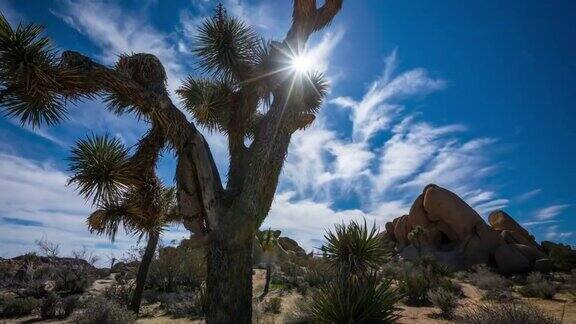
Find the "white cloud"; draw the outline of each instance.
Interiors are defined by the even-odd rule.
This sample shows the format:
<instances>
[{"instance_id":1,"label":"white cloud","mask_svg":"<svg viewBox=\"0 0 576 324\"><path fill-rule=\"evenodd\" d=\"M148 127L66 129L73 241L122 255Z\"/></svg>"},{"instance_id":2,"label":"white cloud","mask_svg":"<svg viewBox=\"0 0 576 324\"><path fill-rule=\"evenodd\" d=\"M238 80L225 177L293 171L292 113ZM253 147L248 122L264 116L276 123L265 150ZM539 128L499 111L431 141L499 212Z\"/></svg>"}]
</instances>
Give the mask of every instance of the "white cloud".
<instances>
[{"instance_id":1,"label":"white cloud","mask_svg":"<svg viewBox=\"0 0 576 324\"><path fill-rule=\"evenodd\" d=\"M436 79L429 77L425 69L418 68L402 73L395 77L393 77L397 64L397 52L393 51L386 59L386 63L384 71L382 75L377 81L373 82L371 87L363 97L361 101L357 102L348 97L338 97L330 102L352 110L351 117L353 124L353 139L356 141L367 141L377 132L382 130L388 128L392 121L403 109L403 107L394 103L402 99L413 96L422 96L441 89L445 87L445 81L441 79Z\"/></svg>"},{"instance_id":2,"label":"white cloud","mask_svg":"<svg viewBox=\"0 0 576 324\"><path fill-rule=\"evenodd\" d=\"M520 203L526 202L527 201L533 198L538 195L542 192L542 189L534 189L521 194L516 197L515 200L516 201Z\"/></svg>"},{"instance_id":3,"label":"white cloud","mask_svg":"<svg viewBox=\"0 0 576 324\"><path fill-rule=\"evenodd\" d=\"M123 11L118 5L96 1L80 0L82 1L64 1L65 12L52 12L68 24L79 32L85 35L102 49L101 59L107 64L111 64L117 61L119 55L125 53L150 53L156 55L164 65L168 76L168 86L171 91L176 89L180 80L185 77L185 67L177 49L177 42L171 39L169 35L163 34L150 25L145 16Z\"/></svg>"},{"instance_id":4,"label":"white cloud","mask_svg":"<svg viewBox=\"0 0 576 324\"><path fill-rule=\"evenodd\" d=\"M71 251L83 245L103 256L109 252L108 246L110 241L107 237L90 234L87 229L85 221L92 208L75 191L73 187L67 185L68 175L49 164L34 161L11 155L0 153L0 256L11 257L27 252L35 250L34 240L39 239L44 235L49 240L61 245L61 251L63 255L70 255ZM126 235L120 231L114 246L121 254L123 250L136 243L136 239ZM14 222L7 222L6 218L32 222L30 226L20 225ZM170 231L166 237L182 237L184 231Z\"/></svg>"},{"instance_id":5,"label":"white cloud","mask_svg":"<svg viewBox=\"0 0 576 324\"><path fill-rule=\"evenodd\" d=\"M262 228L267 228L282 229L283 235L287 235L297 240L299 244L309 251L320 247L323 235L327 229L332 229L334 224L343 222L347 223L351 220L356 220L361 221L365 219L369 222L375 221L376 217L357 209L351 210L336 211L331 207L330 203L324 202L316 202L307 199L299 200L292 200L295 196L295 192L284 192L276 195L270 212Z\"/></svg>"},{"instance_id":6,"label":"white cloud","mask_svg":"<svg viewBox=\"0 0 576 324\"><path fill-rule=\"evenodd\" d=\"M545 234L546 239L551 240L557 241L561 241L565 240L574 236L575 232L571 231L560 231L559 227L558 225L549 226Z\"/></svg>"},{"instance_id":7,"label":"white cloud","mask_svg":"<svg viewBox=\"0 0 576 324\"><path fill-rule=\"evenodd\" d=\"M538 220L547 220L555 218L557 216L570 206L571 205L565 204L562 204L558 205L553 205L543 208L540 209L535 212L535 214L534 218Z\"/></svg>"}]
</instances>

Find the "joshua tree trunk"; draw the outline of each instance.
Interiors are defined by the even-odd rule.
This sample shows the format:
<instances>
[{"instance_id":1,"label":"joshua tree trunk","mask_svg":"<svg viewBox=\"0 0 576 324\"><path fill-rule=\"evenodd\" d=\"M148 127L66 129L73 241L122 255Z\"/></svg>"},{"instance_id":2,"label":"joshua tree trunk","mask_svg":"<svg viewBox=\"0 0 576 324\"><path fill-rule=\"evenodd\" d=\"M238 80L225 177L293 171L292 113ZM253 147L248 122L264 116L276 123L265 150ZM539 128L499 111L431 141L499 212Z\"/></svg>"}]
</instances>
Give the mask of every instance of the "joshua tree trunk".
<instances>
[{"instance_id":1,"label":"joshua tree trunk","mask_svg":"<svg viewBox=\"0 0 576 324\"><path fill-rule=\"evenodd\" d=\"M252 319L252 249L253 239L249 238L238 244L231 244L230 240L223 239L219 240L212 240L208 252L208 265L207 290L209 294L209 305L206 320L209 324L215 323L219 324L226 323L251 323Z\"/></svg>"},{"instance_id":2,"label":"joshua tree trunk","mask_svg":"<svg viewBox=\"0 0 576 324\"><path fill-rule=\"evenodd\" d=\"M267 262L266 267L266 278L264 290L261 296L259 297L262 299L268 294L269 290L270 282L271 280L272 266L270 262Z\"/></svg>"},{"instance_id":3,"label":"joshua tree trunk","mask_svg":"<svg viewBox=\"0 0 576 324\"><path fill-rule=\"evenodd\" d=\"M136 279L136 285L132 299L131 303L130 308L134 313L138 314L144 289L149 268L154 256L159 239L159 234L150 234L148 240L145 252L140 263Z\"/></svg>"}]
</instances>

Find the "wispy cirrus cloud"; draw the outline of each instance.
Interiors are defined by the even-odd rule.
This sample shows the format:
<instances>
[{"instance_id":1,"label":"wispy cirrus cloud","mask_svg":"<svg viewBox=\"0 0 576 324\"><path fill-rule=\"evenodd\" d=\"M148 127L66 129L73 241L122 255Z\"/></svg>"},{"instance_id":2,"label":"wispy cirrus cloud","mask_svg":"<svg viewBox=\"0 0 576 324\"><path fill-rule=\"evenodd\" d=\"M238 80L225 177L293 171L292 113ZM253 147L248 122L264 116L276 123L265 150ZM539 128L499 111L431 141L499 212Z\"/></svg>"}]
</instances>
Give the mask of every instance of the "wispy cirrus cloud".
<instances>
[{"instance_id":1,"label":"wispy cirrus cloud","mask_svg":"<svg viewBox=\"0 0 576 324\"><path fill-rule=\"evenodd\" d=\"M548 227L545 233L545 238L549 240L560 241L564 241L574 236L576 232L570 231L562 231L558 225L555 225Z\"/></svg>"},{"instance_id":2,"label":"wispy cirrus cloud","mask_svg":"<svg viewBox=\"0 0 576 324\"><path fill-rule=\"evenodd\" d=\"M537 196L542 193L542 189L538 188L538 189L531 190L523 193L519 195L514 198L515 201L521 203L528 201L533 198Z\"/></svg>"},{"instance_id":3,"label":"wispy cirrus cloud","mask_svg":"<svg viewBox=\"0 0 576 324\"><path fill-rule=\"evenodd\" d=\"M118 5L108 2L80 0L82 1L64 1L62 10L51 11L79 32L85 35L102 50L100 57L106 64L111 64L117 61L118 55L126 53L150 53L156 55L162 62L167 72L169 89L173 91L177 88L179 81L185 77L186 67L177 50L177 41L173 35L168 35L160 32L150 24L146 16L136 12L127 12Z\"/></svg>"},{"instance_id":4,"label":"wispy cirrus cloud","mask_svg":"<svg viewBox=\"0 0 576 324\"><path fill-rule=\"evenodd\" d=\"M442 90L448 84L440 78L432 78L425 69L419 68L397 73L398 55L394 50L387 58L385 67L381 76L371 84L360 101L348 96L337 96L329 101L328 107L323 108L317 121L309 129L294 134L279 188L282 199L275 201L267 224L287 227L292 220L287 215L287 220L277 219L281 209L296 206L321 212L304 212L309 226L303 241L311 242L311 237L322 237L325 227L335 222L327 221L347 217L351 219L365 218L380 225L407 212L413 201L427 183L436 183L446 187L460 195L485 216L489 211L506 207L510 201L489 188L489 178L498 168L490 158L491 149L498 141L492 138L466 138L467 127L457 123L445 125L438 125L422 119L423 114L411 110L403 102L424 97L432 92ZM330 119L330 106L344 108L351 121L350 129L343 129L343 125ZM352 196L354 201L349 207L338 208L335 203L350 200ZM295 227L300 225L299 220L294 220ZM291 228L297 238L301 235Z\"/></svg>"},{"instance_id":5,"label":"wispy cirrus cloud","mask_svg":"<svg viewBox=\"0 0 576 324\"><path fill-rule=\"evenodd\" d=\"M560 204L558 205L553 205L543 208L537 210L534 215L534 218L538 220L549 220L554 218L559 215L565 210L571 206L568 204Z\"/></svg>"}]
</instances>

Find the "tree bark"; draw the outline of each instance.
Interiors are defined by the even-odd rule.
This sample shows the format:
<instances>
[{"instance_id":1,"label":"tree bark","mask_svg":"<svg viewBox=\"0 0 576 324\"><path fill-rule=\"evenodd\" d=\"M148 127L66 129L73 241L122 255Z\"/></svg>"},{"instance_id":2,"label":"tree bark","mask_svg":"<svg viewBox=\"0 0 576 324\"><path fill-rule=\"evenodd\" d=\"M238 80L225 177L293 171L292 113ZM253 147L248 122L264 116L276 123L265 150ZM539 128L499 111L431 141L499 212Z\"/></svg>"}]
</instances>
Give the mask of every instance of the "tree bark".
<instances>
[{"instance_id":1,"label":"tree bark","mask_svg":"<svg viewBox=\"0 0 576 324\"><path fill-rule=\"evenodd\" d=\"M208 264L207 290L209 303L208 312L206 319L206 323L211 324L222 324L226 323L247 324L252 322L252 250L253 238L250 237L234 244L231 244L229 239L212 239L208 252Z\"/></svg>"},{"instance_id":2,"label":"tree bark","mask_svg":"<svg viewBox=\"0 0 576 324\"><path fill-rule=\"evenodd\" d=\"M264 290L261 296L260 295L260 299L262 299L268 294L270 285L272 271L272 267L271 263L267 263L266 268L266 278Z\"/></svg>"},{"instance_id":3,"label":"tree bark","mask_svg":"<svg viewBox=\"0 0 576 324\"><path fill-rule=\"evenodd\" d=\"M146 248L138 269L136 280L136 285L133 296L131 302L130 308L134 313L138 314L144 289L149 268L154 256L159 239L159 234L150 234L148 240Z\"/></svg>"}]
</instances>

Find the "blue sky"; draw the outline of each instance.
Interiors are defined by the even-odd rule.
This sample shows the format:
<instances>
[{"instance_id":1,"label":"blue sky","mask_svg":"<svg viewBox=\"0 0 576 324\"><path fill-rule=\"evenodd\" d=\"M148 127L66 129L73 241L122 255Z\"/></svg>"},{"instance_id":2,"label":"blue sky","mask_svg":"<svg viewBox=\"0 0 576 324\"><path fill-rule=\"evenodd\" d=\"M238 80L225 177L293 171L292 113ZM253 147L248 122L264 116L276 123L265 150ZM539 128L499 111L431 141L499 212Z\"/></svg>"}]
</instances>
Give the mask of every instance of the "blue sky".
<instances>
[{"instance_id":1,"label":"blue sky","mask_svg":"<svg viewBox=\"0 0 576 324\"><path fill-rule=\"evenodd\" d=\"M295 134L270 215L265 224L297 239L308 249L319 246L325 229L342 220L364 218L381 224L405 213L426 183L437 183L458 193L485 217L492 209L503 208L528 228L540 240L547 239L576 244L576 204L573 185L576 181L576 62L576 3L572 1L420 1L348 0L333 25L313 38L308 52L316 68L326 73L333 87L314 126ZM66 158L75 139L91 133L110 133L131 146L147 129L128 115L121 118L107 113L100 102L84 102L70 108L70 119L60 125L33 130L21 127L16 121L0 118L0 256L12 256L34 248L33 241L42 237L61 244L63 254L84 245L102 254L119 253L136 242L131 236L120 236L114 245L105 238L88 234L84 221L91 208L66 184ZM0 10L12 21L43 23L57 48L79 50L107 64L112 64L119 53L152 52L163 61L169 76L168 86L173 91L188 74L197 75L191 50L196 25L211 12L217 1L205 0L155 1L1 1ZM281 39L290 24L290 1L280 0L256 1L224 0L229 12L247 21L266 37ZM220 170L226 169L226 140L222 135L206 133ZM166 182L172 182L174 163L171 153L166 151L158 170ZM181 228L171 228L164 240L180 239L188 234Z\"/></svg>"}]
</instances>

